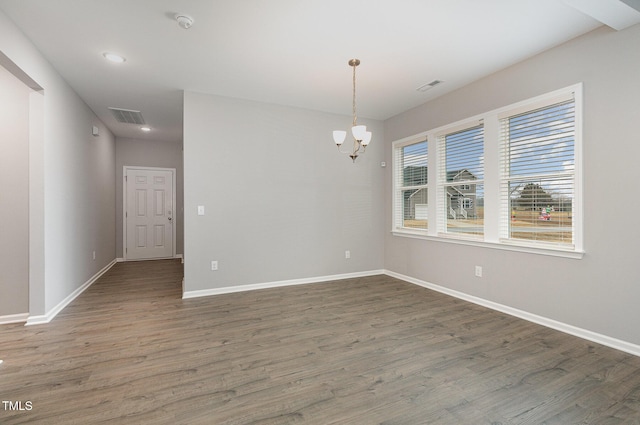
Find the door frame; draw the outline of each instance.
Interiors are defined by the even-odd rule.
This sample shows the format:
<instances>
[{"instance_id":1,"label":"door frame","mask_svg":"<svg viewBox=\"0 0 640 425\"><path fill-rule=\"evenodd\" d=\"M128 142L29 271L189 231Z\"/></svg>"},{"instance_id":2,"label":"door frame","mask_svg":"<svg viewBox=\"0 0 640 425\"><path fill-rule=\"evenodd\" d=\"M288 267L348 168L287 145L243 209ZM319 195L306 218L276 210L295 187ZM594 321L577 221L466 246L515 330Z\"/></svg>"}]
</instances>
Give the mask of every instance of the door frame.
<instances>
[{"instance_id":1,"label":"door frame","mask_svg":"<svg viewBox=\"0 0 640 425\"><path fill-rule=\"evenodd\" d=\"M123 208L122 212L123 234L123 261L139 261L156 260L154 259L144 259L128 260L127 255L127 184L127 171L132 170L163 171L171 172L172 178L172 205L173 217L174 217L172 225L172 258L176 258L176 229L177 225L176 194L176 168L153 167L137 166L123 166L123 174L122 178L123 190Z\"/></svg>"}]
</instances>

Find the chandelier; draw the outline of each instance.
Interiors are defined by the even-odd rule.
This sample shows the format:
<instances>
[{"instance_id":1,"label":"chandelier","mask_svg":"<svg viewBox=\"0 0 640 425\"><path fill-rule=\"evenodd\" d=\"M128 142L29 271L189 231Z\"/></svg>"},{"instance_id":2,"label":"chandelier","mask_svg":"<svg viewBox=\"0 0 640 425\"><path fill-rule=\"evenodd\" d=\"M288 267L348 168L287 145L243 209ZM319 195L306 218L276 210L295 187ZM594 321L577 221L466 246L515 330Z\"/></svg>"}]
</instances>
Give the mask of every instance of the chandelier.
<instances>
[{"instance_id":1,"label":"chandelier","mask_svg":"<svg viewBox=\"0 0 640 425\"><path fill-rule=\"evenodd\" d=\"M366 125L357 125L356 104L356 68L360 63L360 59L351 59L348 63L353 69L353 119L351 132L354 139L353 143L353 147L351 150L343 151L341 147L346 138L347 131L341 130L337 130L333 131L333 138L340 153L348 154L354 163L359 154L364 152L372 137L372 133L366 129Z\"/></svg>"}]
</instances>

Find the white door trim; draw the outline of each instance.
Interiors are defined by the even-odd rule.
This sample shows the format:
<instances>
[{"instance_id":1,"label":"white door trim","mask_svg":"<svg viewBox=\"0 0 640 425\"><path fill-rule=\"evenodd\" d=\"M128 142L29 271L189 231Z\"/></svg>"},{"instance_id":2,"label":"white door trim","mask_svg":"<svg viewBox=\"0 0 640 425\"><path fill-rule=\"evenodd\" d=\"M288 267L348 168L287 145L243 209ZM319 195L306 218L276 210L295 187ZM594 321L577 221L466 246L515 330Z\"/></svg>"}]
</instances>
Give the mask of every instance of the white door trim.
<instances>
[{"instance_id":1,"label":"white door trim","mask_svg":"<svg viewBox=\"0 0 640 425\"><path fill-rule=\"evenodd\" d=\"M123 186L122 194L123 198L122 223L123 231L123 257L124 261L128 261L127 256L127 219L126 215L127 209L127 185L126 178L128 170L140 170L163 171L171 172L172 176L172 201L173 209L176 210L176 168L147 167L141 166L123 166L122 182ZM176 238L177 214L174 214L174 219L172 227L172 257L176 259Z\"/></svg>"}]
</instances>

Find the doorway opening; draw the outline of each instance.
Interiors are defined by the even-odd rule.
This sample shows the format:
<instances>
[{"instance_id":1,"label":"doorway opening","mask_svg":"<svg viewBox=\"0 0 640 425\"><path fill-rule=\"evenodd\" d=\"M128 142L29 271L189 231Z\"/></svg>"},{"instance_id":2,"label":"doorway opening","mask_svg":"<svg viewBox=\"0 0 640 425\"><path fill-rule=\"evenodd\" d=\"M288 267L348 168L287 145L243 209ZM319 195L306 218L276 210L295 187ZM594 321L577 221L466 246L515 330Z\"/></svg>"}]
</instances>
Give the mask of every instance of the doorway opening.
<instances>
[{"instance_id":1,"label":"doorway opening","mask_svg":"<svg viewBox=\"0 0 640 425\"><path fill-rule=\"evenodd\" d=\"M0 160L0 183L4 189L0 201L0 234L9 242L0 247L0 268L4 271L0 279L0 292L4 295L0 301L0 323L25 322L31 314L37 314L44 311L44 115L44 89L2 52L0 52L0 130L0 148L3 154Z\"/></svg>"}]
</instances>

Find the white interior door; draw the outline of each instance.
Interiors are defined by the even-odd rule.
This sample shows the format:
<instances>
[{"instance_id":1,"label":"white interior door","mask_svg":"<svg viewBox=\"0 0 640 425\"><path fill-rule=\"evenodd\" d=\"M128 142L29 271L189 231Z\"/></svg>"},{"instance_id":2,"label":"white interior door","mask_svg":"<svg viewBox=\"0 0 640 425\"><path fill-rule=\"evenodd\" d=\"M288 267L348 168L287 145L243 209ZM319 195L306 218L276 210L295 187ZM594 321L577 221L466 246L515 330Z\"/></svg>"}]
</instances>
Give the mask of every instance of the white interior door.
<instances>
[{"instance_id":1,"label":"white interior door","mask_svg":"<svg viewBox=\"0 0 640 425\"><path fill-rule=\"evenodd\" d=\"M175 170L169 169L141 168L125 167L125 239L125 251L124 255L126 260L134 260L168 258L174 257L175 249L174 213L175 193Z\"/></svg>"}]
</instances>

